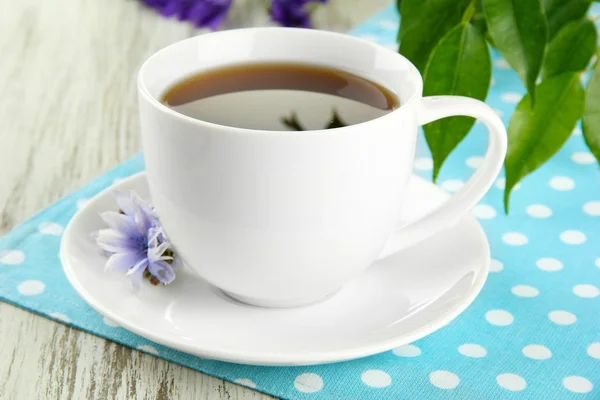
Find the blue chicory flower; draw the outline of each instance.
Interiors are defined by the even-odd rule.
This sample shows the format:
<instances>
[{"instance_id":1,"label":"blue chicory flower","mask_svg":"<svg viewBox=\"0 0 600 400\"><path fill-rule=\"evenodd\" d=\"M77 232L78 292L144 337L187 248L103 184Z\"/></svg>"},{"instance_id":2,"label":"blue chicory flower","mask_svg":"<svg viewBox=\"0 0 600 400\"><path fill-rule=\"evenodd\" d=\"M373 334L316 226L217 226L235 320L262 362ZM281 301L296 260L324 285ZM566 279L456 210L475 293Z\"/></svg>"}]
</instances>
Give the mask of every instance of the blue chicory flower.
<instances>
[{"instance_id":1,"label":"blue chicory flower","mask_svg":"<svg viewBox=\"0 0 600 400\"><path fill-rule=\"evenodd\" d=\"M188 18L196 27L208 27L213 30L216 30L226 16L231 4L232 0L206 0L202 1L196 1L194 6L190 8Z\"/></svg>"},{"instance_id":2,"label":"blue chicory flower","mask_svg":"<svg viewBox=\"0 0 600 400\"><path fill-rule=\"evenodd\" d=\"M107 211L100 215L110 228L99 230L96 235L96 241L99 247L109 254L109 258L106 264L106 268L124 271L131 277L134 289L138 290L144 277L149 277L151 283L156 284L160 283L169 284L175 279L175 275L169 242L152 207L143 201L132 191L129 195L116 191L115 196L121 212Z\"/></svg>"},{"instance_id":3,"label":"blue chicory flower","mask_svg":"<svg viewBox=\"0 0 600 400\"><path fill-rule=\"evenodd\" d=\"M213 30L217 29L227 14L233 0L141 0L148 6L158 11L161 15L169 17L175 16L180 20L188 20L193 23L196 27L208 27Z\"/></svg>"},{"instance_id":4,"label":"blue chicory flower","mask_svg":"<svg viewBox=\"0 0 600 400\"><path fill-rule=\"evenodd\" d=\"M309 28L311 27L310 14L307 4L317 2L324 3L328 0L272 0L271 9L271 16L274 21L286 27L302 27Z\"/></svg>"}]
</instances>

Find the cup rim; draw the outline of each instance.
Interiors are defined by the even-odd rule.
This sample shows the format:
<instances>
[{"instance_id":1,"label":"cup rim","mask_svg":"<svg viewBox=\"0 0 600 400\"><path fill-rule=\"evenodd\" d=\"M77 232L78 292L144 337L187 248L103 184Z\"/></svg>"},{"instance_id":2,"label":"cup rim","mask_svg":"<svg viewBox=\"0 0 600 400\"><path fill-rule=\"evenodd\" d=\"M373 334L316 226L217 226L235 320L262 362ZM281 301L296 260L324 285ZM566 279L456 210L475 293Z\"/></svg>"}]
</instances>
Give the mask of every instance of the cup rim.
<instances>
[{"instance_id":1,"label":"cup rim","mask_svg":"<svg viewBox=\"0 0 600 400\"><path fill-rule=\"evenodd\" d=\"M402 55L385 47L364 39L341 33L313 29L284 27L253 27L251 28L240 28L208 33L195 36L172 43L155 52L143 62L137 74L137 84L138 94L156 109L170 116L187 122L200 127L205 127L245 135L276 135L280 137L287 137L299 135L334 135L346 132L351 129L362 128L367 128L371 125L397 116L409 111L409 106L420 98L423 90L423 79L421 74L411 61ZM263 130L230 126L197 119L178 112L170 108L158 100L155 96L151 95L143 80L146 68L152 61L162 53L181 43L199 40L206 36L213 37L223 35L240 34L259 31L270 31L274 34L279 31L297 31L304 35L327 36L334 36L341 39L357 43L366 44L380 51L392 53L409 66L417 80L416 87L407 100L401 103L400 107L382 116L359 123L337 128L300 131L285 131L286 135L281 135L281 131L271 130Z\"/></svg>"}]
</instances>

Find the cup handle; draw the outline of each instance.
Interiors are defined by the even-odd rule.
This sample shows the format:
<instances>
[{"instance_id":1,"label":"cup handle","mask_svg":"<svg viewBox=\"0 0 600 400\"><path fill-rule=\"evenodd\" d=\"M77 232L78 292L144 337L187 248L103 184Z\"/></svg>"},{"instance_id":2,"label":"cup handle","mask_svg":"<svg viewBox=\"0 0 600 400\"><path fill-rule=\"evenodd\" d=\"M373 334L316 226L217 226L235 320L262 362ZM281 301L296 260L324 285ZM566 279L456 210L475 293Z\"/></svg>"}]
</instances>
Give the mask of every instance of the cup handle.
<instances>
[{"instance_id":1,"label":"cup handle","mask_svg":"<svg viewBox=\"0 0 600 400\"><path fill-rule=\"evenodd\" d=\"M492 185L502 167L507 147L507 135L506 130L501 120L494 110L486 104L478 100L466 97L456 96L434 96L421 99L417 112L417 120L420 126L439 119L451 116L471 116L483 121L489 132L488 148L483 163L461 189L442 205L419 220L412 221L400 227L394 232L377 259L382 259L420 242L439 231L453 226L482 198Z\"/></svg>"}]
</instances>

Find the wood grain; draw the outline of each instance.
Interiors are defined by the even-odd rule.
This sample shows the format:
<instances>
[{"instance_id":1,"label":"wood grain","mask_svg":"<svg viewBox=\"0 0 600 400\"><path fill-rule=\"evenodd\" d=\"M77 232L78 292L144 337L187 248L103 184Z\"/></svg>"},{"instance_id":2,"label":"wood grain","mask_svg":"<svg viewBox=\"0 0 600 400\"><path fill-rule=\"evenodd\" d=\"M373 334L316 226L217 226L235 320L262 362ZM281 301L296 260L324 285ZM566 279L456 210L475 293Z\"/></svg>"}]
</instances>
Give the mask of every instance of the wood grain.
<instances>
[{"instance_id":1,"label":"wood grain","mask_svg":"<svg viewBox=\"0 0 600 400\"><path fill-rule=\"evenodd\" d=\"M36 212L140 150L135 77L139 65L152 53L173 42L203 32L194 29L188 24L162 18L133 0L0 0L0 177L0 235L5 233ZM214 378L76 330L0 302L0 399L233 399L254 400L271 398L255 391ZM330 0L328 5L319 9L314 18L316 27L344 32L382 7L389 0ZM263 2L255 0L236 0L225 28L269 24Z\"/></svg>"}]
</instances>

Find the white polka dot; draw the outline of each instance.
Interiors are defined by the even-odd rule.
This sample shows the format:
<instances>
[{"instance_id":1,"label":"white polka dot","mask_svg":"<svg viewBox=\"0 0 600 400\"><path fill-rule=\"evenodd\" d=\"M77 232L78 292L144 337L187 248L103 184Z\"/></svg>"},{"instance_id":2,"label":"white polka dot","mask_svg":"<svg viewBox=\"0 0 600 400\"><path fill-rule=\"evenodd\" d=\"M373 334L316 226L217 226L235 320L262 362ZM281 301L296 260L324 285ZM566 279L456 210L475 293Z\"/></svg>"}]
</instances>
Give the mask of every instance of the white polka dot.
<instances>
[{"instance_id":1,"label":"white polka dot","mask_svg":"<svg viewBox=\"0 0 600 400\"><path fill-rule=\"evenodd\" d=\"M125 179L123 178L115 178L114 180L113 178L112 185L116 185L123 181Z\"/></svg>"},{"instance_id":2,"label":"white polka dot","mask_svg":"<svg viewBox=\"0 0 600 400\"><path fill-rule=\"evenodd\" d=\"M565 231L560 234L560 238L564 243L569 244L578 245L584 243L587 239L585 234L579 231L573 230L569 230Z\"/></svg>"},{"instance_id":3,"label":"white polka dot","mask_svg":"<svg viewBox=\"0 0 600 400\"><path fill-rule=\"evenodd\" d=\"M60 236L64 230L62 226L58 224L49 222L42 222L38 227L39 232L43 234L53 235L58 236Z\"/></svg>"},{"instance_id":4,"label":"white polka dot","mask_svg":"<svg viewBox=\"0 0 600 400\"><path fill-rule=\"evenodd\" d=\"M76 205L78 209L80 209L84 207L87 203L90 200L86 198L81 198L77 200Z\"/></svg>"},{"instance_id":5,"label":"white polka dot","mask_svg":"<svg viewBox=\"0 0 600 400\"><path fill-rule=\"evenodd\" d=\"M420 171L428 171L433 169L433 161L431 158L427 157L423 157L421 158L416 158L413 165L414 165L414 169Z\"/></svg>"},{"instance_id":6,"label":"white polka dot","mask_svg":"<svg viewBox=\"0 0 600 400\"><path fill-rule=\"evenodd\" d=\"M441 187L445 190L449 192L455 192L459 190L464 186L464 182L460 180L459 180L452 179L444 181L441 185Z\"/></svg>"},{"instance_id":7,"label":"white polka dot","mask_svg":"<svg viewBox=\"0 0 600 400\"><path fill-rule=\"evenodd\" d=\"M0 263L10 265L17 265L23 263L25 260L25 255L23 251L19 250L7 250L0 253Z\"/></svg>"},{"instance_id":8,"label":"white polka dot","mask_svg":"<svg viewBox=\"0 0 600 400\"><path fill-rule=\"evenodd\" d=\"M501 326L507 326L512 324L514 320L512 314L504 310L489 310L485 315L486 320L492 325Z\"/></svg>"},{"instance_id":9,"label":"white polka dot","mask_svg":"<svg viewBox=\"0 0 600 400\"><path fill-rule=\"evenodd\" d=\"M504 111L496 108L493 110L497 113L499 117L503 117L504 115Z\"/></svg>"},{"instance_id":10,"label":"white polka dot","mask_svg":"<svg viewBox=\"0 0 600 400\"><path fill-rule=\"evenodd\" d=\"M18 285L17 289L21 295L29 296L41 294L45 289L45 284L38 280L26 280Z\"/></svg>"},{"instance_id":11,"label":"white polka dot","mask_svg":"<svg viewBox=\"0 0 600 400\"><path fill-rule=\"evenodd\" d=\"M595 263L596 267L600 268L600 258L597 258L595 261Z\"/></svg>"},{"instance_id":12,"label":"white polka dot","mask_svg":"<svg viewBox=\"0 0 600 400\"><path fill-rule=\"evenodd\" d=\"M429 373L429 381L435 386L441 389L454 389L459 385L460 381L459 377L455 374L451 372L443 370L439 370Z\"/></svg>"},{"instance_id":13,"label":"white polka dot","mask_svg":"<svg viewBox=\"0 0 600 400\"><path fill-rule=\"evenodd\" d=\"M592 343L587 349L587 354L591 357L596 359L600 359L600 342L595 342L597 343Z\"/></svg>"},{"instance_id":14,"label":"white polka dot","mask_svg":"<svg viewBox=\"0 0 600 400\"><path fill-rule=\"evenodd\" d=\"M366 370L361 376L361 380L367 385L371 387L378 388L382 388L391 385L391 378L386 372L379 370Z\"/></svg>"},{"instance_id":15,"label":"white polka dot","mask_svg":"<svg viewBox=\"0 0 600 400\"><path fill-rule=\"evenodd\" d=\"M583 209L584 212L592 216L600 216L600 201L592 201L584 204Z\"/></svg>"},{"instance_id":16,"label":"white polka dot","mask_svg":"<svg viewBox=\"0 0 600 400\"><path fill-rule=\"evenodd\" d=\"M567 177L558 176L553 178L549 181L549 185L554 189L560 191L567 191L571 190L575 187L575 183L574 182L571 178Z\"/></svg>"},{"instance_id":17,"label":"white polka dot","mask_svg":"<svg viewBox=\"0 0 600 400\"><path fill-rule=\"evenodd\" d=\"M404 345L396 348L392 350L393 354L394 354L401 357L414 357L418 356L422 353L420 348L414 345L410 344L406 345Z\"/></svg>"},{"instance_id":18,"label":"white polka dot","mask_svg":"<svg viewBox=\"0 0 600 400\"><path fill-rule=\"evenodd\" d=\"M506 244L516 246L520 246L524 245L528 243L528 238L524 234L517 232L508 232L508 233L503 234L502 239Z\"/></svg>"},{"instance_id":19,"label":"white polka dot","mask_svg":"<svg viewBox=\"0 0 600 400\"><path fill-rule=\"evenodd\" d=\"M108 326L111 327L119 327L119 325L117 323L106 317L103 317L103 323Z\"/></svg>"},{"instance_id":20,"label":"white polka dot","mask_svg":"<svg viewBox=\"0 0 600 400\"><path fill-rule=\"evenodd\" d=\"M572 135L577 136L581 136L582 134L582 130L578 127L573 130Z\"/></svg>"},{"instance_id":21,"label":"white polka dot","mask_svg":"<svg viewBox=\"0 0 600 400\"><path fill-rule=\"evenodd\" d=\"M568 390L575 393L586 393L590 392L593 388L593 384L587 379L583 377L577 376L570 376L563 379L563 386Z\"/></svg>"},{"instance_id":22,"label":"white polka dot","mask_svg":"<svg viewBox=\"0 0 600 400\"><path fill-rule=\"evenodd\" d=\"M552 214L552 210L548 207L544 205L538 204L535 204L528 206L526 210L527 214L535 218L547 218L551 216Z\"/></svg>"},{"instance_id":23,"label":"white polka dot","mask_svg":"<svg viewBox=\"0 0 600 400\"><path fill-rule=\"evenodd\" d=\"M158 355L159 353L157 349L150 345L141 345L137 346L137 349L151 354Z\"/></svg>"},{"instance_id":24,"label":"white polka dot","mask_svg":"<svg viewBox=\"0 0 600 400\"><path fill-rule=\"evenodd\" d=\"M71 319L66 315L62 313L50 313L50 315L51 317L62 321L66 323L70 323L71 321Z\"/></svg>"},{"instance_id":25,"label":"white polka dot","mask_svg":"<svg viewBox=\"0 0 600 400\"><path fill-rule=\"evenodd\" d=\"M573 314L569 312L561 310L551 311L548 315L549 319L556 324L561 325L571 325L577 321L577 317Z\"/></svg>"},{"instance_id":26,"label":"white polka dot","mask_svg":"<svg viewBox=\"0 0 600 400\"><path fill-rule=\"evenodd\" d=\"M497 179L495 184L498 189L504 190L505 188L506 181L504 177L502 177ZM520 182L519 184L518 182L515 186L514 184L513 190L518 190L521 186Z\"/></svg>"},{"instance_id":27,"label":"white polka dot","mask_svg":"<svg viewBox=\"0 0 600 400\"><path fill-rule=\"evenodd\" d=\"M492 77L490 81L490 86L494 86L496 82L494 78Z\"/></svg>"},{"instance_id":28,"label":"white polka dot","mask_svg":"<svg viewBox=\"0 0 600 400\"><path fill-rule=\"evenodd\" d=\"M466 163L467 166L474 169L478 168L483 164L484 158L485 157L477 156L474 156L467 158Z\"/></svg>"},{"instance_id":29,"label":"white polka dot","mask_svg":"<svg viewBox=\"0 0 600 400\"><path fill-rule=\"evenodd\" d=\"M464 344L458 347L458 349L459 353L465 356L473 358L481 358L486 356L487 352L485 348L477 344Z\"/></svg>"},{"instance_id":30,"label":"white polka dot","mask_svg":"<svg viewBox=\"0 0 600 400\"><path fill-rule=\"evenodd\" d=\"M391 44L386 44L382 46L386 48L387 49L396 52L397 52L399 47L397 43L393 43Z\"/></svg>"},{"instance_id":31,"label":"white polka dot","mask_svg":"<svg viewBox=\"0 0 600 400\"><path fill-rule=\"evenodd\" d=\"M376 43L377 42L379 38L375 35L365 34L359 36L360 38L368 41Z\"/></svg>"},{"instance_id":32,"label":"white polka dot","mask_svg":"<svg viewBox=\"0 0 600 400\"><path fill-rule=\"evenodd\" d=\"M499 272L503 270L503 264L499 261L495 259L492 259L490 265L490 272Z\"/></svg>"},{"instance_id":33,"label":"white polka dot","mask_svg":"<svg viewBox=\"0 0 600 400\"><path fill-rule=\"evenodd\" d=\"M494 61L494 64L498 69L507 70L511 67L510 66L507 61L501 58Z\"/></svg>"},{"instance_id":34,"label":"white polka dot","mask_svg":"<svg viewBox=\"0 0 600 400\"><path fill-rule=\"evenodd\" d=\"M540 258L536 263L537 267L542 270L545 271L552 272L562 270L563 266L562 262L556 259L552 258Z\"/></svg>"},{"instance_id":35,"label":"white polka dot","mask_svg":"<svg viewBox=\"0 0 600 400\"><path fill-rule=\"evenodd\" d=\"M546 347L542 345L535 344L531 344L524 347L522 350L523 355L531 359L538 360L545 360L551 358L552 354L550 350Z\"/></svg>"},{"instance_id":36,"label":"white polka dot","mask_svg":"<svg viewBox=\"0 0 600 400\"><path fill-rule=\"evenodd\" d=\"M592 153L588 152L576 152L571 155L572 162L573 161L578 164L593 164L597 161L596 160Z\"/></svg>"},{"instance_id":37,"label":"white polka dot","mask_svg":"<svg viewBox=\"0 0 600 400\"><path fill-rule=\"evenodd\" d=\"M594 298L600 295L600 291L596 286L589 284L579 284L575 286L574 286L572 290L575 295L579 297L586 298Z\"/></svg>"},{"instance_id":38,"label":"white polka dot","mask_svg":"<svg viewBox=\"0 0 600 400\"><path fill-rule=\"evenodd\" d=\"M477 218L482 219L491 219L495 217L497 213L496 212L494 208L488 205L483 204L479 204L481 205L478 205L473 208L472 212Z\"/></svg>"},{"instance_id":39,"label":"white polka dot","mask_svg":"<svg viewBox=\"0 0 600 400\"><path fill-rule=\"evenodd\" d=\"M294 385L297 390L301 392L308 393L312 393L320 391L324 385L322 378L318 374L312 373L302 373L296 377L294 381Z\"/></svg>"},{"instance_id":40,"label":"white polka dot","mask_svg":"<svg viewBox=\"0 0 600 400\"><path fill-rule=\"evenodd\" d=\"M534 287L526 285L517 285L512 288L511 291L513 294L519 297L525 297L529 298L538 296L539 294L539 290Z\"/></svg>"},{"instance_id":41,"label":"white polka dot","mask_svg":"<svg viewBox=\"0 0 600 400\"><path fill-rule=\"evenodd\" d=\"M252 388L256 388L256 385L252 380L244 378L234 379L234 383Z\"/></svg>"},{"instance_id":42,"label":"white polka dot","mask_svg":"<svg viewBox=\"0 0 600 400\"><path fill-rule=\"evenodd\" d=\"M381 20L379 23L380 27L387 29L393 30L397 29L399 25L398 22L397 22L393 20Z\"/></svg>"},{"instance_id":43,"label":"white polka dot","mask_svg":"<svg viewBox=\"0 0 600 400\"><path fill-rule=\"evenodd\" d=\"M521 99L522 98L522 94L515 92L506 92L508 93L503 93L501 96L501 100L506 103L514 104L518 103Z\"/></svg>"},{"instance_id":44,"label":"white polka dot","mask_svg":"<svg viewBox=\"0 0 600 400\"><path fill-rule=\"evenodd\" d=\"M520 391L525 389L527 385L525 379L518 375L510 373L505 373L497 376L496 379L498 385L507 390L512 391Z\"/></svg>"}]
</instances>

